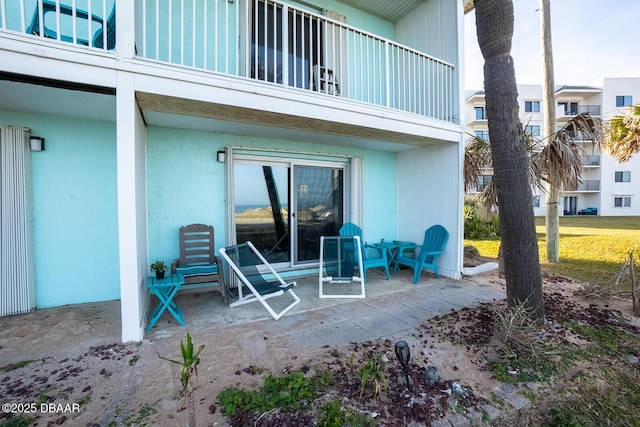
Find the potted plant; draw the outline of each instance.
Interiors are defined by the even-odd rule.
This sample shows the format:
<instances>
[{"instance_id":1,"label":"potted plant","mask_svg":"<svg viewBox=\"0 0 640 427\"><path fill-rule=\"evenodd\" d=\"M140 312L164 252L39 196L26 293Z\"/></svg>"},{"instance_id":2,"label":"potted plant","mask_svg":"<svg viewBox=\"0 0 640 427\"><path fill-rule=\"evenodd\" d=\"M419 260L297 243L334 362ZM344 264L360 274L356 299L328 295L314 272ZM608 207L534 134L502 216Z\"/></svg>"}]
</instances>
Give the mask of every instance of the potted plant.
<instances>
[{"instance_id":1,"label":"potted plant","mask_svg":"<svg viewBox=\"0 0 640 427\"><path fill-rule=\"evenodd\" d=\"M166 264L162 261L158 260L153 263L152 263L150 267L153 272L155 272L157 280L158 279L164 279L165 273L165 272L167 268Z\"/></svg>"}]
</instances>

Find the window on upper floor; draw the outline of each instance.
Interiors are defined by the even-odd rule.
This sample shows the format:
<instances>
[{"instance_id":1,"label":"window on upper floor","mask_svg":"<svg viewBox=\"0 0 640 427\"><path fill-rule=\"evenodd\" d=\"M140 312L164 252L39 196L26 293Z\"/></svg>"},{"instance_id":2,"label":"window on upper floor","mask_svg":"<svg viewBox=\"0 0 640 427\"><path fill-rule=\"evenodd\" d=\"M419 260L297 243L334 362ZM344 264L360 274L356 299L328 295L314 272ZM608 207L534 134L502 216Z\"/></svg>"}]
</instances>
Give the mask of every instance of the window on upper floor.
<instances>
[{"instance_id":1,"label":"window on upper floor","mask_svg":"<svg viewBox=\"0 0 640 427\"><path fill-rule=\"evenodd\" d=\"M540 135L540 126L538 125L527 125L525 128L525 134L537 137L541 136Z\"/></svg>"},{"instance_id":2,"label":"window on upper floor","mask_svg":"<svg viewBox=\"0 0 640 427\"><path fill-rule=\"evenodd\" d=\"M540 101L525 101L525 112L540 112Z\"/></svg>"},{"instance_id":3,"label":"window on upper floor","mask_svg":"<svg viewBox=\"0 0 640 427\"><path fill-rule=\"evenodd\" d=\"M615 182L630 182L630 171L615 171Z\"/></svg>"},{"instance_id":4,"label":"window on upper floor","mask_svg":"<svg viewBox=\"0 0 640 427\"><path fill-rule=\"evenodd\" d=\"M535 208L539 208L540 206L540 196L533 196L533 207Z\"/></svg>"},{"instance_id":5,"label":"window on upper floor","mask_svg":"<svg viewBox=\"0 0 640 427\"><path fill-rule=\"evenodd\" d=\"M475 130L475 135L476 137L488 142L489 142L489 134L488 130Z\"/></svg>"},{"instance_id":6,"label":"window on upper floor","mask_svg":"<svg viewBox=\"0 0 640 427\"><path fill-rule=\"evenodd\" d=\"M614 207L618 208L623 207L631 207L631 196L616 196L618 197L614 197Z\"/></svg>"},{"instance_id":7,"label":"window on upper floor","mask_svg":"<svg viewBox=\"0 0 640 427\"><path fill-rule=\"evenodd\" d=\"M476 120L487 120L486 112L485 107L475 107L475 116Z\"/></svg>"},{"instance_id":8,"label":"window on upper floor","mask_svg":"<svg viewBox=\"0 0 640 427\"><path fill-rule=\"evenodd\" d=\"M632 106L632 96L628 95L625 95L621 96L616 96L616 107Z\"/></svg>"}]
</instances>

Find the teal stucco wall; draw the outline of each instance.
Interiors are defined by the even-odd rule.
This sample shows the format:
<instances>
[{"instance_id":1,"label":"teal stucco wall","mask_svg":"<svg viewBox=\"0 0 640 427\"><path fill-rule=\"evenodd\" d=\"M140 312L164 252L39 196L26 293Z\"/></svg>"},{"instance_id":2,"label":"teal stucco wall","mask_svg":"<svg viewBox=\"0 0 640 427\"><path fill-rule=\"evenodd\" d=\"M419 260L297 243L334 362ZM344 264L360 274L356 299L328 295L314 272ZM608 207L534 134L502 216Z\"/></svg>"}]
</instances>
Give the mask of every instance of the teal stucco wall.
<instances>
[{"instance_id":1,"label":"teal stucco wall","mask_svg":"<svg viewBox=\"0 0 640 427\"><path fill-rule=\"evenodd\" d=\"M77 303L118 299L120 295L119 272L117 201L115 124L110 122L73 119L55 116L14 113L0 111L0 124L32 128L32 134L46 138L46 151L32 153L34 213L34 241L37 307L42 308Z\"/></svg>"},{"instance_id":2,"label":"teal stucco wall","mask_svg":"<svg viewBox=\"0 0 640 427\"><path fill-rule=\"evenodd\" d=\"M149 128L148 133L148 201L149 255L150 261L159 259L169 263L178 256L178 231L180 226L192 223L204 223L213 225L215 230L216 249L225 246L227 226L225 164L216 162L216 152L226 146L248 149L273 149L295 158L295 153L317 153L324 155L356 156L364 158L363 184L365 239L378 242L381 238L390 239L396 238L396 154L392 153L302 142L175 129Z\"/></svg>"}]
</instances>

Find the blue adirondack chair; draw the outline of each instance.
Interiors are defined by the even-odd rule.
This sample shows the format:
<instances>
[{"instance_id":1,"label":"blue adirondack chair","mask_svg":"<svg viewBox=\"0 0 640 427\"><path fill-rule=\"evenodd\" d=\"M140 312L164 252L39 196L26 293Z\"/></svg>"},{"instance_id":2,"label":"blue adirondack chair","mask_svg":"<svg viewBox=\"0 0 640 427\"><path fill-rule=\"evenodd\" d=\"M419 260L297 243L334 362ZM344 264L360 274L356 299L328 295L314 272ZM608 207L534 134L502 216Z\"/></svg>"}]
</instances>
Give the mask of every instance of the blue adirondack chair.
<instances>
[{"instance_id":1,"label":"blue adirondack chair","mask_svg":"<svg viewBox=\"0 0 640 427\"><path fill-rule=\"evenodd\" d=\"M362 258L364 271L361 273L366 283L366 270L372 268L383 267L386 275L387 280L389 280L389 275L387 253L385 248L364 244L361 245L362 249ZM339 229L339 235L346 237L359 236L362 242L362 229L358 226L352 223L346 223Z\"/></svg>"},{"instance_id":2,"label":"blue adirondack chair","mask_svg":"<svg viewBox=\"0 0 640 427\"><path fill-rule=\"evenodd\" d=\"M433 225L425 231L424 240L422 246L405 246L401 247L394 269L394 275L397 271L399 265L404 265L414 269L414 284L418 283L423 268L428 268L434 271L436 278L438 277L438 268L436 262L438 256L444 252L444 248L448 240L449 234L443 226L439 225ZM406 253L408 249L414 251L419 248L418 254L414 257Z\"/></svg>"}]
</instances>

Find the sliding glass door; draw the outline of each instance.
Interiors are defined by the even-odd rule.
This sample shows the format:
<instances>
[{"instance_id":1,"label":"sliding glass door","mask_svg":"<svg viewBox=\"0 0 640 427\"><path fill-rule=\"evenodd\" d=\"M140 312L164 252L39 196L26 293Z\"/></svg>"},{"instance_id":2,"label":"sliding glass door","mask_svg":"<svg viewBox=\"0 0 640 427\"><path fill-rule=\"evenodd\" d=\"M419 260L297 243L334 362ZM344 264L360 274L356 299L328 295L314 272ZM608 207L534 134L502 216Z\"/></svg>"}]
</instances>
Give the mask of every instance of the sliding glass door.
<instances>
[{"instance_id":1,"label":"sliding glass door","mask_svg":"<svg viewBox=\"0 0 640 427\"><path fill-rule=\"evenodd\" d=\"M251 241L261 252L270 263L279 264L283 266L297 266L316 263L319 258L319 244L321 235L336 235L344 220L345 202L345 172L346 164L335 164L294 161L266 161L259 159L239 159L234 161L233 178L234 217L237 243Z\"/></svg>"},{"instance_id":2,"label":"sliding glass door","mask_svg":"<svg viewBox=\"0 0 640 427\"><path fill-rule=\"evenodd\" d=\"M294 186L296 193L296 214L294 218L296 229L297 242L296 263L301 263L319 260L320 236L336 236L343 223L344 201L343 169L337 168L306 166L294 166Z\"/></svg>"}]
</instances>

